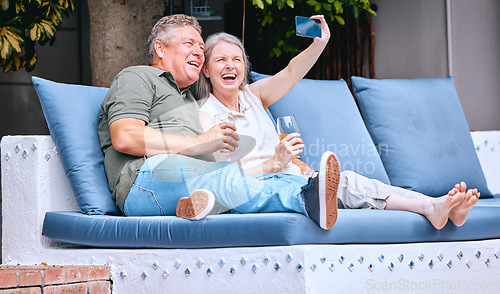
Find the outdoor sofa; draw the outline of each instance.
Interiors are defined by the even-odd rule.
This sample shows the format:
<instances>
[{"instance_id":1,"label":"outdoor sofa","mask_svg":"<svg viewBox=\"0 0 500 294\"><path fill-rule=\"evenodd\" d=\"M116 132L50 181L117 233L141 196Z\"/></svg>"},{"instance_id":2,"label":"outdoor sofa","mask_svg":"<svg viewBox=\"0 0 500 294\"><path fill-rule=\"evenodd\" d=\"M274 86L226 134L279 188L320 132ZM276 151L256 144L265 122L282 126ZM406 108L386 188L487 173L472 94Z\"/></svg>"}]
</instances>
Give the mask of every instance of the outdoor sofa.
<instances>
[{"instance_id":1,"label":"outdoor sofa","mask_svg":"<svg viewBox=\"0 0 500 294\"><path fill-rule=\"evenodd\" d=\"M443 195L456 183L464 179L471 188L478 187L482 197L471 211L465 225L457 227L450 222L441 230L435 230L422 215L403 211L339 210L337 224L329 231L322 230L309 218L296 213L223 214L192 221L171 216L123 217L110 195L97 133L101 103L108 89L59 83L32 77L49 127L50 136L7 136L2 139L2 261L8 264L109 264L112 268L113 293L346 293L446 292L461 293L498 293L500 289L500 194L500 150L500 131L470 132L451 78L400 80L376 80L353 77L354 97L344 81L301 80L283 99L270 107L270 117L295 114L306 148L300 158L317 170L320 156L326 149L336 152L343 169L355 171L368 177L435 196ZM254 72L254 80L265 76Z\"/></svg>"}]
</instances>

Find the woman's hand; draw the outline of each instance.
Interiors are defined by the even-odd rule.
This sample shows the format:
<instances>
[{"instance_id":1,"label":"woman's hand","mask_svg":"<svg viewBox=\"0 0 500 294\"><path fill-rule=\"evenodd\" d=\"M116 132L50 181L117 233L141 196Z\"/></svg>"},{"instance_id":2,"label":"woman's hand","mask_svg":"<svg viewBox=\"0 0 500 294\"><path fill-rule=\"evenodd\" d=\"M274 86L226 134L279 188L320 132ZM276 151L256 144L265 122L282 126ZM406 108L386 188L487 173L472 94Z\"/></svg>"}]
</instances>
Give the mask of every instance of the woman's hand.
<instances>
[{"instance_id":1,"label":"woman's hand","mask_svg":"<svg viewBox=\"0 0 500 294\"><path fill-rule=\"evenodd\" d=\"M320 20L321 24L322 37L321 38L317 37L314 38L314 42L319 42L324 43L325 47L330 37L330 31L328 25L325 20L323 15L315 15L310 17L311 18Z\"/></svg>"},{"instance_id":2,"label":"woman's hand","mask_svg":"<svg viewBox=\"0 0 500 294\"><path fill-rule=\"evenodd\" d=\"M322 35L321 39L316 37L310 46L291 60L287 67L286 67L275 75L267 78L262 79L249 85L251 91L261 100L265 109L280 99L293 88L293 86L303 78L316 62L319 57L327 45L330 37L330 31L328 25L325 20L323 15L316 15L311 17L312 18L320 20L321 24Z\"/></svg>"},{"instance_id":3,"label":"woman's hand","mask_svg":"<svg viewBox=\"0 0 500 294\"><path fill-rule=\"evenodd\" d=\"M273 173L279 172L297 155L303 151L304 146L303 142L298 133L294 133L288 135L276 145L275 149L275 153L272 158L269 159L258 165L251 168L246 168L245 170L248 174L252 174Z\"/></svg>"},{"instance_id":4,"label":"woman's hand","mask_svg":"<svg viewBox=\"0 0 500 294\"><path fill-rule=\"evenodd\" d=\"M303 141L300 137L300 134L296 133L293 133L288 135L283 139L279 143L279 144L275 146L275 152L273 156L273 161L278 165L279 169L281 169L290 162L294 157L303 152L304 145Z\"/></svg>"}]
</instances>

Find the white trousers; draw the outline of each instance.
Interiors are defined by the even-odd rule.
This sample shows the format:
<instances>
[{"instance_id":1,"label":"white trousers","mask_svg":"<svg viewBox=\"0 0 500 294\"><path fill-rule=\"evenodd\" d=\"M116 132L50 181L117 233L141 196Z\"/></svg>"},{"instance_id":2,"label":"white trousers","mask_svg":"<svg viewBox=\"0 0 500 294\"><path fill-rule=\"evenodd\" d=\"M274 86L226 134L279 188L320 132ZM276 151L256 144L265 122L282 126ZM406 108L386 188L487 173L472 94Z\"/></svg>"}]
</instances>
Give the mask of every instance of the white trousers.
<instances>
[{"instance_id":1,"label":"white trousers","mask_svg":"<svg viewBox=\"0 0 500 294\"><path fill-rule=\"evenodd\" d=\"M338 204L338 208L349 209L377 209L381 210L385 209L387 197L396 194L407 197L415 198L422 193L420 193L398 187L391 186L374 179L370 179L363 176L352 171L342 171L340 177L340 181L337 194Z\"/></svg>"}]
</instances>

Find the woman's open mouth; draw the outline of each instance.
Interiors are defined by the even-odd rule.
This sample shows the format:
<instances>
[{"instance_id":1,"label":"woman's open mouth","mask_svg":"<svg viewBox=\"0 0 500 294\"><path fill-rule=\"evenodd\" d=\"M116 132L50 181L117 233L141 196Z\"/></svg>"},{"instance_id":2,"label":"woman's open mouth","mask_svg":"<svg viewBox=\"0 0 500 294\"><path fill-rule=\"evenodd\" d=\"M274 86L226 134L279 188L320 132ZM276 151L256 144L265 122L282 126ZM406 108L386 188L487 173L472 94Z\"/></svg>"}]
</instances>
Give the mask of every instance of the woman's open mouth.
<instances>
[{"instance_id":1,"label":"woman's open mouth","mask_svg":"<svg viewBox=\"0 0 500 294\"><path fill-rule=\"evenodd\" d=\"M228 81L232 81L236 79L237 75L233 73L226 73L228 74L223 74L222 77L223 80Z\"/></svg>"}]
</instances>

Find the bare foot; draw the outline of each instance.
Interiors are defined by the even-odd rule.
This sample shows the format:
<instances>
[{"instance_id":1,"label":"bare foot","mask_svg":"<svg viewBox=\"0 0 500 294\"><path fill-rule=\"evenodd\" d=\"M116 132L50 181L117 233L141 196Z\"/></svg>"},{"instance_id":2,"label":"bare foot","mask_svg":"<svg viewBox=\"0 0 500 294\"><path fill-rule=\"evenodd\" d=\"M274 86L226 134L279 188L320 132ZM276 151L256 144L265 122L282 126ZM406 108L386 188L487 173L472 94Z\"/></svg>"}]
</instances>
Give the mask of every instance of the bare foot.
<instances>
[{"instance_id":1,"label":"bare foot","mask_svg":"<svg viewBox=\"0 0 500 294\"><path fill-rule=\"evenodd\" d=\"M449 214L449 219L457 226L462 226L465 222L467 218L468 213L477 202L479 198L480 194L476 189L469 189L465 195L464 200L452 209Z\"/></svg>"},{"instance_id":2,"label":"bare foot","mask_svg":"<svg viewBox=\"0 0 500 294\"><path fill-rule=\"evenodd\" d=\"M451 210L458 205L463 202L466 195L465 191L466 187L465 183L463 182L456 185L453 189L449 191L447 195L435 198L431 198L430 204L431 204L427 210L424 214L426 217L436 229L442 229L446 224L448 220Z\"/></svg>"}]
</instances>

